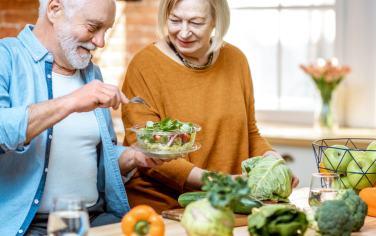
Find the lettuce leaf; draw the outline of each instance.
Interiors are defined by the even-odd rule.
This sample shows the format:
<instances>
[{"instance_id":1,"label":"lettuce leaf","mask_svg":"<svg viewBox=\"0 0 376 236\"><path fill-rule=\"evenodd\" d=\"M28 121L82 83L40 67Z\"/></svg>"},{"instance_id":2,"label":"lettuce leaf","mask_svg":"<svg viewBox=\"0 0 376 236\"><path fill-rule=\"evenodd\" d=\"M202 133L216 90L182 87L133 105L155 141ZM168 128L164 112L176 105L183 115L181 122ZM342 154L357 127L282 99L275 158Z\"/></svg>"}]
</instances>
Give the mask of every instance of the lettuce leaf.
<instances>
[{"instance_id":1,"label":"lettuce leaf","mask_svg":"<svg viewBox=\"0 0 376 236\"><path fill-rule=\"evenodd\" d=\"M248 184L250 187L250 195L260 200L270 200L275 201L290 202L288 197L292 192L291 186L292 180L292 174L291 170L287 167L284 160L278 160L272 156L264 157L260 156L244 160L241 165L242 170L248 174Z\"/></svg>"},{"instance_id":2,"label":"lettuce leaf","mask_svg":"<svg viewBox=\"0 0 376 236\"><path fill-rule=\"evenodd\" d=\"M248 228L251 236L267 236L271 235L280 236L288 236L303 235L308 227L308 222L305 214L294 207L285 205L279 205L275 204L252 209L252 214L248 216Z\"/></svg>"},{"instance_id":3,"label":"lettuce leaf","mask_svg":"<svg viewBox=\"0 0 376 236\"><path fill-rule=\"evenodd\" d=\"M184 132L189 133L194 132L194 125L191 123L186 123L180 122L176 119L173 121L171 121L170 116L161 121L160 123L156 122L148 121L147 120L146 127L142 129L146 131L165 132Z\"/></svg>"}]
</instances>

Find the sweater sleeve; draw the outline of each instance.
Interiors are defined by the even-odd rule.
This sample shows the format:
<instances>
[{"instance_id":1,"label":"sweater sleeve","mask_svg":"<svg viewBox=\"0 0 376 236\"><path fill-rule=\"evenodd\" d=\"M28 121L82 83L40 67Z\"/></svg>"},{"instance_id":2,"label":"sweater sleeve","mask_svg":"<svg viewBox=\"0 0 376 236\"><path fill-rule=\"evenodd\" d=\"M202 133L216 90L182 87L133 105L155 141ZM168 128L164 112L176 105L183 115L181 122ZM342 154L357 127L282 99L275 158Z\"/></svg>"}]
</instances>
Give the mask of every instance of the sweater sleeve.
<instances>
[{"instance_id":1,"label":"sweater sleeve","mask_svg":"<svg viewBox=\"0 0 376 236\"><path fill-rule=\"evenodd\" d=\"M122 106L122 118L125 130L126 130L125 137L123 144L127 146L137 142L135 133L126 129L134 125L148 121L158 122L165 118L159 110L163 105L163 101L161 97L152 95L155 94L156 83L158 83L157 75L154 71L152 66L146 68L138 69L136 63L131 63L128 68L124 83L122 89L123 93L130 99L136 96L143 98L151 107L150 108L142 104L129 104L125 106ZM194 165L188 161L188 156L186 156L164 164L157 168L139 168L140 171L149 176L162 183L170 188L183 193L183 188L186 180Z\"/></svg>"},{"instance_id":2,"label":"sweater sleeve","mask_svg":"<svg viewBox=\"0 0 376 236\"><path fill-rule=\"evenodd\" d=\"M248 63L246 63L245 69L244 67L245 74L244 78L245 80L244 84L246 105L247 105L248 120L248 124L249 142L250 158L263 155L267 151L272 150L274 151L270 144L260 135L259 130L256 124L255 113L255 108L254 106L255 102L253 90L253 86L251 74Z\"/></svg>"}]
</instances>

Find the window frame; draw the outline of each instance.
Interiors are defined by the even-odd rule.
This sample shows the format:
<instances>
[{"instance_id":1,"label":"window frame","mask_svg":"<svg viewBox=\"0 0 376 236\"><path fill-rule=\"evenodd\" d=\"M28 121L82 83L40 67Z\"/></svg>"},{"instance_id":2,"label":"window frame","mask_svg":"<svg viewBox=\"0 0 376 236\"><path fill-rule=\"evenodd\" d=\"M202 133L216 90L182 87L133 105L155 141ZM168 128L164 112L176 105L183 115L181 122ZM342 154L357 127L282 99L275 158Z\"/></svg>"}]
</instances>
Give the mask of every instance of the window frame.
<instances>
[{"instance_id":1,"label":"window frame","mask_svg":"<svg viewBox=\"0 0 376 236\"><path fill-rule=\"evenodd\" d=\"M274 122L285 123L308 124L313 124L314 120L314 111L281 110L280 102L282 91L282 57L281 32L279 32L279 37L277 49L277 85L278 109L256 109L256 120L259 121ZM314 6L316 5L304 6L282 6L281 3L277 6L265 7L231 7L231 9L242 10L277 10L280 12L283 10L313 10L317 9L322 10L334 10L336 17L336 36L334 44L335 48L334 49L335 55L343 49L343 38L338 36L343 35L342 30L343 25L342 21L344 17L342 10L346 4L342 4L341 0L336 0L335 4L331 5L322 5ZM344 105L342 102L337 109L338 114L343 114ZM337 57L341 62L345 62L343 54ZM343 123L343 120L340 120L340 123ZM341 95L339 91L339 97Z\"/></svg>"}]
</instances>

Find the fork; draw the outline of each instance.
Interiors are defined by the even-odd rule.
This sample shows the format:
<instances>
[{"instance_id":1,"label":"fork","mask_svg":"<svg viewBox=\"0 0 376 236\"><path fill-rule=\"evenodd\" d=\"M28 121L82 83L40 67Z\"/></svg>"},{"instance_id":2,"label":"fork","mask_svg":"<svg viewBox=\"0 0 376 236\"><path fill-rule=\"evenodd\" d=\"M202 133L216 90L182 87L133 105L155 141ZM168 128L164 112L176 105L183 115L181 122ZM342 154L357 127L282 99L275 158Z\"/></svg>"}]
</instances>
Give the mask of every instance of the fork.
<instances>
[{"instance_id":1,"label":"fork","mask_svg":"<svg viewBox=\"0 0 376 236\"><path fill-rule=\"evenodd\" d=\"M142 98L138 97L136 97L132 98L129 102L130 103L138 103L147 105L149 107L151 106L147 104Z\"/></svg>"}]
</instances>

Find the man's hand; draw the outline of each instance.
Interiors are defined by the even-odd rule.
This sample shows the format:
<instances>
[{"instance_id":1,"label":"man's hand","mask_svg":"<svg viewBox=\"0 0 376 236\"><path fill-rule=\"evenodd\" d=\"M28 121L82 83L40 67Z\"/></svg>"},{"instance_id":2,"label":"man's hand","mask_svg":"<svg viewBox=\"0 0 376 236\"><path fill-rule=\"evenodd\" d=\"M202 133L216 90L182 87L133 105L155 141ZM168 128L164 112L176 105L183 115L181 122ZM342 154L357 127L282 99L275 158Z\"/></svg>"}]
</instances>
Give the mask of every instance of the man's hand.
<instances>
[{"instance_id":1,"label":"man's hand","mask_svg":"<svg viewBox=\"0 0 376 236\"><path fill-rule=\"evenodd\" d=\"M120 103L126 104L129 102L125 95L116 86L105 84L98 80L94 80L69 94L58 98L35 104L29 105L29 113L28 124L26 134L26 139L25 144L29 143L44 131L50 128L74 112L89 112L99 107L102 108L106 108L113 107L115 110L119 108Z\"/></svg>"},{"instance_id":2,"label":"man's hand","mask_svg":"<svg viewBox=\"0 0 376 236\"><path fill-rule=\"evenodd\" d=\"M270 151L265 152L262 156L264 157L271 156L275 157L277 159L283 159L279 154L275 152L270 150ZM292 182L291 186L292 188L296 188L297 187L299 183L299 179L297 177L293 172L292 174Z\"/></svg>"},{"instance_id":3,"label":"man's hand","mask_svg":"<svg viewBox=\"0 0 376 236\"><path fill-rule=\"evenodd\" d=\"M161 166L164 162L168 162L172 160L173 159L168 159L164 160L160 159L150 158L143 154L144 153L134 151L130 148L127 148L121 155L119 158L118 162L121 173L123 175L127 173L133 169L137 167L155 168Z\"/></svg>"},{"instance_id":4,"label":"man's hand","mask_svg":"<svg viewBox=\"0 0 376 236\"><path fill-rule=\"evenodd\" d=\"M99 107L102 108L107 108L111 107L116 110L120 107L120 103L127 104L129 101L123 93L119 89L117 86L106 84L96 79L78 89L67 96L69 99L72 106L73 112L88 112L93 110Z\"/></svg>"}]
</instances>

